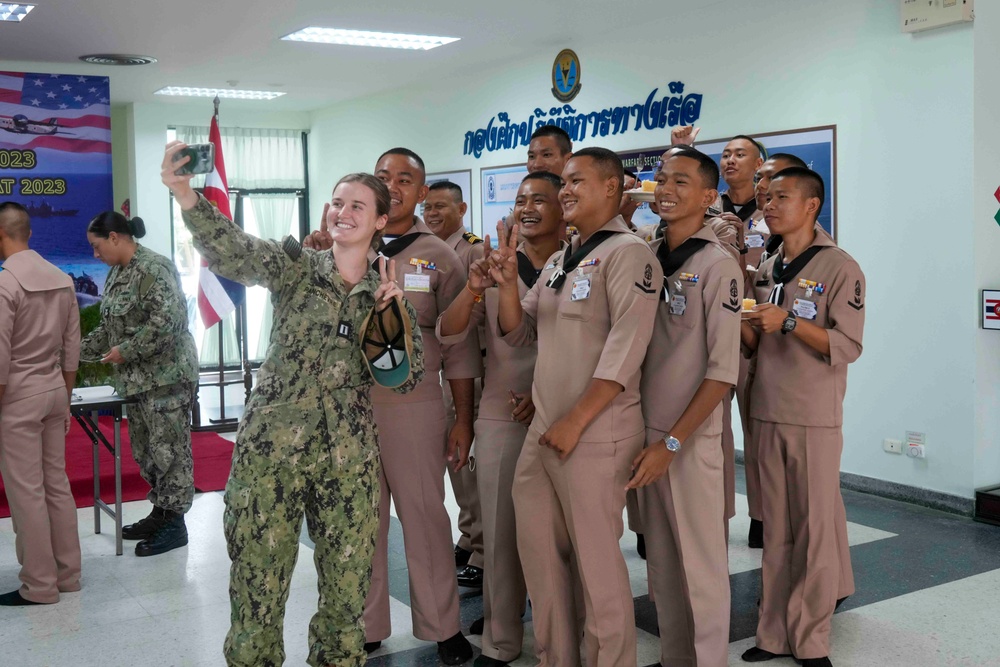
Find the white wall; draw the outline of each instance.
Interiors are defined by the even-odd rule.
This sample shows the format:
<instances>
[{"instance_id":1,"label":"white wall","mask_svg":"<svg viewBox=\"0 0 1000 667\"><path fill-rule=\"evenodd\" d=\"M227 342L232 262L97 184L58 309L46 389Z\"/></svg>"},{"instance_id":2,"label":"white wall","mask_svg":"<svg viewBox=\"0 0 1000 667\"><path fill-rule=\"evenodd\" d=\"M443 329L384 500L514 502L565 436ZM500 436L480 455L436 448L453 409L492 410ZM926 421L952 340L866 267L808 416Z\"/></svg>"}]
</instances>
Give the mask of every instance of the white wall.
<instances>
[{"instance_id":1,"label":"white wall","mask_svg":"<svg viewBox=\"0 0 1000 667\"><path fill-rule=\"evenodd\" d=\"M160 180L160 171L168 127L179 125L209 125L213 110L211 99L195 103L129 104L124 110L127 126L128 154L119 158L118 145L113 146L116 189L119 182L118 172L124 169L128 175L128 195L131 199L132 216L141 216L147 224L147 236L142 242L155 251L169 256L172 252L169 219L169 193ZM220 125L224 127L291 129L309 130L309 114L302 112L271 112L248 108L224 100L220 106ZM116 190L116 207L125 196Z\"/></svg>"},{"instance_id":2,"label":"white wall","mask_svg":"<svg viewBox=\"0 0 1000 667\"><path fill-rule=\"evenodd\" d=\"M974 221L975 275L973 288L964 292L962 301L972 310L980 307L979 289L1000 289L1000 227L994 218L1000 206L994 194L1000 184L1000 126L997 121L1000 104L1000 80L996 65L1000 60L1000 3L981 1L977 7L974 40L975 61L974 132ZM976 444L974 455L974 486L979 487L1000 485L1000 332L976 329L974 335L976 378L974 385Z\"/></svg>"},{"instance_id":3,"label":"white wall","mask_svg":"<svg viewBox=\"0 0 1000 667\"><path fill-rule=\"evenodd\" d=\"M347 171L371 170L379 153L394 145L406 145L422 155L430 171L473 169L473 205L479 207L479 168L523 161L525 149L485 153L480 160L462 154L465 131L480 128L497 112L508 111L514 118L526 118L536 106L553 106L549 68L558 49L574 47L583 62L583 89L572 106L589 110L638 99L676 79L686 82L688 92L704 92L703 139L829 124L837 124L839 242L858 259L869 280L865 353L851 370L845 412L844 471L969 497L981 474L973 471L979 461L998 463L998 445L977 439L975 415L994 407L1000 336L973 335L978 321L972 295L979 272L989 270L974 251L972 181L973 29L968 26L909 36L899 31L898 2L887 0L844 0L835 4L772 0L767 3L724 2L668 17L649 16L630 34L610 34L602 44L554 43L546 56L500 63L496 69L446 81L431 76L415 86L313 113L310 143L312 187L321 193ZM927 432L929 455L924 462L882 453L882 438L903 437L905 429ZM667 131L645 131L580 142L619 150L670 143ZM977 369L985 363L993 368L992 401L977 398ZM318 219L323 197L313 197L313 220ZM998 60L981 63L982 76ZM981 214L975 223L987 234ZM976 193L986 207L985 190Z\"/></svg>"}]
</instances>

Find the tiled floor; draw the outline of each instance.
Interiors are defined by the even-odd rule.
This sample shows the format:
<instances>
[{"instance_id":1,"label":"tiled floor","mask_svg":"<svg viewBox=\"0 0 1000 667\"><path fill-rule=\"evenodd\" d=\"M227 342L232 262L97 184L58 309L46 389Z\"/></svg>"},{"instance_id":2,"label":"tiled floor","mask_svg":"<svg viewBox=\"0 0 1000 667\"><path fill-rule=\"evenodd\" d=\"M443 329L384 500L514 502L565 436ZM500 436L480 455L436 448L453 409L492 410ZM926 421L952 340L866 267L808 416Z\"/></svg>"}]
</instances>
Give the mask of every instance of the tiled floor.
<instances>
[{"instance_id":1,"label":"tiled floor","mask_svg":"<svg viewBox=\"0 0 1000 667\"><path fill-rule=\"evenodd\" d=\"M832 659L838 667L1000 666L1000 529L939 512L845 491L857 591L834 617ZM188 518L190 546L159 557L136 559L127 546L126 555L116 558L110 524L102 535L93 535L93 510L80 509L80 531L84 554L84 590L65 595L58 605L26 608L0 608L0 666L27 667L64 665L109 667L139 665L205 667L223 665L221 645L229 624L228 561L221 526L223 503L220 493L199 494ZM730 565L733 600L730 665L740 665L739 654L753 643L761 552L746 549L745 497L741 495L738 516L731 522ZM412 638L400 526L394 519L391 536L391 590L394 634L368 662L369 666L437 665L435 646ZM305 665L307 624L317 602L311 544L304 536L285 619L286 665ZM656 665L658 658L655 611L646 594L644 563L635 554L634 536L627 532L621 543L631 572L639 639L639 665ZM0 593L18 587L11 521L0 519ZM463 626L481 615L481 596L462 588ZM143 517L150 507L144 501L125 505L125 522ZM513 665L534 665L530 617L523 656ZM777 667L796 664L788 658L768 663ZM448 498L449 512L458 513L452 498Z\"/></svg>"}]
</instances>

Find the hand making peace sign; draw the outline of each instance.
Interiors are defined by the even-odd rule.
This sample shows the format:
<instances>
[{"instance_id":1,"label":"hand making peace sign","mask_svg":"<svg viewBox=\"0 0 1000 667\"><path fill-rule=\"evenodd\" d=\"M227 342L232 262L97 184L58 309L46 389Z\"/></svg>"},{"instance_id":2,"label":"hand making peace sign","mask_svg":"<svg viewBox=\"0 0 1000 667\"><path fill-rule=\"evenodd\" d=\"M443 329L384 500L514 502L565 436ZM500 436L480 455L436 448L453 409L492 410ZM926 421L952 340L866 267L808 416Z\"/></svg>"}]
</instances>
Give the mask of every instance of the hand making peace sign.
<instances>
[{"instance_id":1,"label":"hand making peace sign","mask_svg":"<svg viewBox=\"0 0 1000 667\"><path fill-rule=\"evenodd\" d=\"M376 304L383 303L387 303L394 298L403 298L403 292L396 281L395 266L395 260L388 260L388 268L386 258L382 255L379 259L380 284L374 295Z\"/></svg>"},{"instance_id":2,"label":"hand making peace sign","mask_svg":"<svg viewBox=\"0 0 1000 667\"><path fill-rule=\"evenodd\" d=\"M518 240L518 225L514 224L508 235L502 220L497 225L497 232L499 241L498 248L489 254L490 266L490 275L497 284L502 287L512 285L516 288L518 273L516 251Z\"/></svg>"}]
</instances>

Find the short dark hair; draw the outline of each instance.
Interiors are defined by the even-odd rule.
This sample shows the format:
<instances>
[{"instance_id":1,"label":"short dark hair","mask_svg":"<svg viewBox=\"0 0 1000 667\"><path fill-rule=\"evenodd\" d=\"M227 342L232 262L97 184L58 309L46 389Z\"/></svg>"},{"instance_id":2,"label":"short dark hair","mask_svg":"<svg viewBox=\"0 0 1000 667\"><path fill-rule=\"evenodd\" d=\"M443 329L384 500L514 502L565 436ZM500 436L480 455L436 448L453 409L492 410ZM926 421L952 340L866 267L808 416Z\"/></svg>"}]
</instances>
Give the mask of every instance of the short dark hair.
<instances>
[{"instance_id":1,"label":"short dark hair","mask_svg":"<svg viewBox=\"0 0 1000 667\"><path fill-rule=\"evenodd\" d=\"M618 179L618 191L620 195L624 187L624 167L620 157L614 152L608 149L599 147L589 147L580 150L573 155L573 159L581 157L589 157L595 162L599 170L603 172L605 177Z\"/></svg>"},{"instance_id":2,"label":"short dark hair","mask_svg":"<svg viewBox=\"0 0 1000 667\"><path fill-rule=\"evenodd\" d=\"M626 176L630 176L634 179L638 178L636 173L633 169L629 168L625 168L624 171L624 175Z\"/></svg>"},{"instance_id":3,"label":"short dark hair","mask_svg":"<svg viewBox=\"0 0 1000 667\"><path fill-rule=\"evenodd\" d=\"M529 139L533 140L537 138L549 136L554 138L558 147L563 155L573 152L572 141L568 133L560 127L553 125L542 125L535 130Z\"/></svg>"},{"instance_id":4,"label":"short dark hair","mask_svg":"<svg viewBox=\"0 0 1000 667\"><path fill-rule=\"evenodd\" d=\"M426 175L426 170L424 162L418 154L410 149L403 147L395 147L386 151L380 156L376 162L376 164L388 155L400 155L405 156L414 160L425 175Z\"/></svg>"},{"instance_id":5,"label":"short dark hair","mask_svg":"<svg viewBox=\"0 0 1000 667\"><path fill-rule=\"evenodd\" d=\"M456 203L461 203L464 201L462 188L458 185L448 180L444 180L436 182L429 186L429 191L447 190L451 193Z\"/></svg>"},{"instance_id":6,"label":"short dark hair","mask_svg":"<svg viewBox=\"0 0 1000 667\"><path fill-rule=\"evenodd\" d=\"M674 155L669 156L668 159L680 157L684 157L695 160L699 163L698 172L702 179L705 186L711 189L718 189L720 177L719 167L714 159L700 151L688 145L673 147L678 149Z\"/></svg>"},{"instance_id":7,"label":"short dark hair","mask_svg":"<svg viewBox=\"0 0 1000 667\"><path fill-rule=\"evenodd\" d=\"M30 216L24 206L16 202L10 201L0 202L0 229L7 236L16 241L25 242L29 239L31 231L30 222Z\"/></svg>"},{"instance_id":8,"label":"short dark hair","mask_svg":"<svg viewBox=\"0 0 1000 667\"><path fill-rule=\"evenodd\" d=\"M560 176L547 171L538 171L527 174L521 181L522 184L529 180L542 180L547 182L553 186L557 191L561 189L563 181Z\"/></svg>"},{"instance_id":9,"label":"short dark hair","mask_svg":"<svg viewBox=\"0 0 1000 667\"><path fill-rule=\"evenodd\" d=\"M766 161L782 161L790 163L792 166L807 169L808 165L799 157L789 153L774 153L776 154L769 155Z\"/></svg>"},{"instance_id":10,"label":"short dark hair","mask_svg":"<svg viewBox=\"0 0 1000 667\"><path fill-rule=\"evenodd\" d=\"M146 232L143 220L138 217L128 219L117 211L110 210L101 213L94 217L88 226L87 233L92 234L97 237L107 239L112 232L122 235L138 238L144 237Z\"/></svg>"},{"instance_id":11,"label":"short dark hair","mask_svg":"<svg viewBox=\"0 0 1000 667\"><path fill-rule=\"evenodd\" d=\"M817 213L821 210L825 202L825 185L821 176L811 169L800 167L788 167L776 173L772 179L772 183L777 180L783 178L792 178L801 184L803 190L808 198L819 198L820 204Z\"/></svg>"},{"instance_id":12,"label":"short dark hair","mask_svg":"<svg viewBox=\"0 0 1000 667\"><path fill-rule=\"evenodd\" d=\"M768 159L767 152L763 145L753 138L749 136L740 134L731 138L729 142L739 139L748 141L754 146L757 151L760 158L765 160Z\"/></svg>"}]
</instances>

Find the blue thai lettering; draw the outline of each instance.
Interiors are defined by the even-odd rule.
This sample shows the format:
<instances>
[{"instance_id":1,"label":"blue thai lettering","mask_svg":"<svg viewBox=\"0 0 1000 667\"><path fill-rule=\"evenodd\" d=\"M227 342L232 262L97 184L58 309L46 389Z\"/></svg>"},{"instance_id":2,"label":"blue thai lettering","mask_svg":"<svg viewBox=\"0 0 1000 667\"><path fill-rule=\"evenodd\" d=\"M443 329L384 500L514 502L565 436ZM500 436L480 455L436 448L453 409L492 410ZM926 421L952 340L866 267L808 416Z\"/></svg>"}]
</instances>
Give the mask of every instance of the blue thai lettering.
<instances>
[{"instance_id":1,"label":"blue thai lettering","mask_svg":"<svg viewBox=\"0 0 1000 667\"><path fill-rule=\"evenodd\" d=\"M703 94L690 94L685 97L683 105L683 112L681 121L683 125L692 125L700 118L700 114Z\"/></svg>"}]
</instances>

